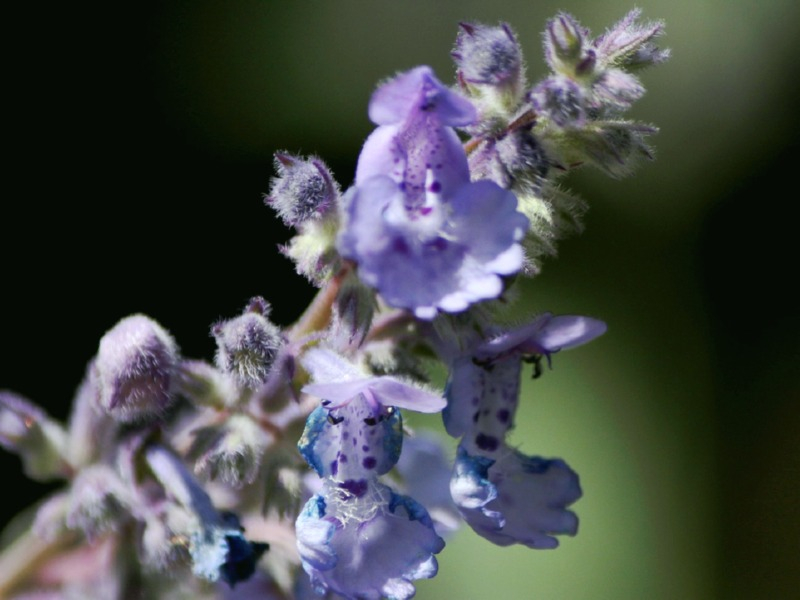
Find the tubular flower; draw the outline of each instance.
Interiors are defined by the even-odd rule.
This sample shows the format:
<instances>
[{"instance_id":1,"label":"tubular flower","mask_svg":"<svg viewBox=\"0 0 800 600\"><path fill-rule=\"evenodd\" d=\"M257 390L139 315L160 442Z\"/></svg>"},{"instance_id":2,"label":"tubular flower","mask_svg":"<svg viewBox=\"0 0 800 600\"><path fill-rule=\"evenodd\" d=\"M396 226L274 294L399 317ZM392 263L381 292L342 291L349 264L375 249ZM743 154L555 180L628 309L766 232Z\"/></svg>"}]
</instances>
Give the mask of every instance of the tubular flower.
<instances>
[{"instance_id":1,"label":"tubular flower","mask_svg":"<svg viewBox=\"0 0 800 600\"><path fill-rule=\"evenodd\" d=\"M477 118L473 104L441 85L429 67L422 66L400 75L378 89L371 100L369 114L378 127L365 142L358 163L355 186L345 194L346 225L339 239L340 253L358 264L360 277L379 292L389 305L412 310L417 317L431 320L439 310L456 313L479 301L498 297L503 289L502 277L516 273L524 263L520 242L528 228L528 219L518 211L515 196L491 181L471 182L466 155L453 127L469 125Z\"/></svg>"}]
</instances>

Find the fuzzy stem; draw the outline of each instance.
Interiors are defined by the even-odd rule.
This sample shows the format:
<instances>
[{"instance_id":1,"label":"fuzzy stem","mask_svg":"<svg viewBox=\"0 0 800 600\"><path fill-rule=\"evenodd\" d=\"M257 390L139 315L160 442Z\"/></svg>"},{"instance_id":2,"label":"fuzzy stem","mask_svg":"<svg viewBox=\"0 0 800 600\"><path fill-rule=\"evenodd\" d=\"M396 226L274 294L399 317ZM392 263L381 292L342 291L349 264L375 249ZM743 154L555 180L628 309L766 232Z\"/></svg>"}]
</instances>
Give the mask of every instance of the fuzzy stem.
<instances>
[{"instance_id":1,"label":"fuzzy stem","mask_svg":"<svg viewBox=\"0 0 800 600\"><path fill-rule=\"evenodd\" d=\"M339 289L344 278L350 270L350 266L345 266L320 290L301 316L288 332L288 336L291 341L296 341L310 334L325 328L329 322L331 317L333 304L338 294Z\"/></svg>"}]
</instances>

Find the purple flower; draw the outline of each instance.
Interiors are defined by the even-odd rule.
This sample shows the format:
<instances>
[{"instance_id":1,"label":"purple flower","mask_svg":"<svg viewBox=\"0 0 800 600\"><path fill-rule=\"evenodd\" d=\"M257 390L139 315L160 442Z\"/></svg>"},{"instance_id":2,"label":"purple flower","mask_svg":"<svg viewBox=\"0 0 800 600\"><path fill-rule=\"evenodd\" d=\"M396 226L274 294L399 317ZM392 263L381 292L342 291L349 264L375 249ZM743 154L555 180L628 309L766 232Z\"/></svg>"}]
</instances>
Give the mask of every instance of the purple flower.
<instances>
[{"instance_id":1,"label":"purple flower","mask_svg":"<svg viewBox=\"0 0 800 600\"><path fill-rule=\"evenodd\" d=\"M398 495L386 486L375 481L369 484L369 492L356 499L327 482L323 494L310 498L297 520L296 527L298 546L303 566L317 592L321 594L331 590L349 599L378 600L385 597L401 600L410 598L416 593L412 580L435 577L439 566L434 555L443 549L444 541L435 533L431 519L423 507L409 497Z\"/></svg>"},{"instance_id":2,"label":"purple flower","mask_svg":"<svg viewBox=\"0 0 800 600\"><path fill-rule=\"evenodd\" d=\"M582 496L577 475L561 460L527 456L503 444L494 458L470 454L462 444L459 448L450 485L451 493L463 517L477 533L496 544L502 546L518 543L537 549L551 549L558 546L557 534L576 535L578 526L577 515L565 508Z\"/></svg>"},{"instance_id":3,"label":"purple flower","mask_svg":"<svg viewBox=\"0 0 800 600\"><path fill-rule=\"evenodd\" d=\"M450 485L451 494L463 517L477 533L499 545L518 543L534 548L555 548L558 543L554 534L576 534L578 518L565 508L582 496L577 476L562 460L527 456L506 445L506 435L512 426L519 399L520 377L523 360L534 361L537 369L543 356L549 361L553 353L585 343L604 333L606 328L603 322L582 316L554 316L546 312L523 327L501 334L478 345L469 353L453 360L446 393L448 405L443 414L446 428L451 435L462 437Z\"/></svg>"},{"instance_id":4,"label":"purple flower","mask_svg":"<svg viewBox=\"0 0 800 600\"><path fill-rule=\"evenodd\" d=\"M518 272L523 262L523 252L519 243L528 227L528 219L518 211L515 196L489 181L471 182L466 155L453 127L471 124L476 118L474 107L466 100L442 86L429 67L418 67L393 79L375 92L370 105L370 118L380 126L367 138L359 158L355 185L345 196L346 225L339 239L340 254L357 262L360 277L391 305L412 310L418 318L432 319L438 310L458 313L477 301L498 297L504 288L501 277Z\"/></svg>"}]
</instances>

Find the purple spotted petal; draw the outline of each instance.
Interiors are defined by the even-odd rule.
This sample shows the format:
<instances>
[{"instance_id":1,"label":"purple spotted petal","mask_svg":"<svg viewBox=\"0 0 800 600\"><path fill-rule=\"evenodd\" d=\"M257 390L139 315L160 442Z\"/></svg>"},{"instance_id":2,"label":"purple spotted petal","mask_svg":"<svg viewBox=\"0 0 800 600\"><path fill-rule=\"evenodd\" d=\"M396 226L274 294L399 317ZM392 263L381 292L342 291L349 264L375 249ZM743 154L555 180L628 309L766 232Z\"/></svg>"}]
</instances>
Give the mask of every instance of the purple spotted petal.
<instances>
[{"instance_id":1,"label":"purple spotted petal","mask_svg":"<svg viewBox=\"0 0 800 600\"><path fill-rule=\"evenodd\" d=\"M329 411L323 406L318 407L309 417L298 445L301 454L320 476L332 478L343 489L356 496L363 492L366 480L388 472L398 461L402 444L402 423L400 412L380 407L376 410L362 399L357 399L338 409Z\"/></svg>"},{"instance_id":2,"label":"purple spotted petal","mask_svg":"<svg viewBox=\"0 0 800 600\"><path fill-rule=\"evenodd\" d=\"M496 447L512 426L518 403L521 366L521 361L516 358L485 364L476 363L470 356L459 358L452 364L445 392L447 405L443 412L443 421L448 434L454 437L460 437L467 434L474 436L481 434L480 444L485 450L487 445Z\"/></svg>"},{"instance_id":3,"label":"purple spotted petal","mask_svg":"<svg viewBox=\"0 0 800 600\"><path fill-rule=\"evenodd\" d=\"M582 493L577 475L561 460L527 456L511 448L505 448L496 461L480 456L471 456L460 446L451 482L451 493L464 518L478 534L498 545L522 544L532 548L549 549L557 547L559 542L555 535L573 535L577 534L578 518L567 507L581 497Z\"/></svg>"},{"instance_id":4,"label":"purple spotted petal","mask_svg":"<svg viewBox=\"0 0 800 600\"><path fill-rule=\"evenodd\" d=\"M337 497L337 490L326 488L324 496L315 496L307 503L296 524L298 547L303 565L318 593L333 591L347 598L374 600L386 597L402 600L413 597L415 591L413 580L433 577L437 571L437 563L434 555L442 550L445 542L434 532L431 520L424 508L412 499L395 493L388 487L375 482L366 494L355 501L343 501Z\"/></svg>"}]
</instances>

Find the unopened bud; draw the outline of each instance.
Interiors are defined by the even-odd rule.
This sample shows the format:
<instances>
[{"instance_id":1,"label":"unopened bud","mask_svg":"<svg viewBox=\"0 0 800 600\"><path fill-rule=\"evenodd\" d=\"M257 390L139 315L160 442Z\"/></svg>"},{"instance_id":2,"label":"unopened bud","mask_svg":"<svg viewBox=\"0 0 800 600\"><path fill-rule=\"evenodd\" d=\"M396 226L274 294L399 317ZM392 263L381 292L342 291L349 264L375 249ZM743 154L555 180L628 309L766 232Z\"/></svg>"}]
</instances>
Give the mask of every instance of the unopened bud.
<instances>
[{"instance_id":1,"label":"unopened bud","mask_svg":"<svg viewBox=\"0 0 800 600\"><path fill-rule=\"evenodd\" d=\"M230 320L217 323L212 328L211 332L217 343L216 364L219 369L233 376L234 380L243 387L252 389L257 388L266 382L277 354L284 342L280 329L268 320L270 306L260 296L252 299L243 314Z\"/></svg>"},{"instance_id":2,"label":"unopened bud","mask_svg":"<svg viewBox=\"0 0 800 600\"><path fill-rule=\"evenodd\" d=\"M572 16L566 13L560 13L554 18L548 21L545 34L545 55L549 65L555 72L570 75L575 73L576 68L585 58L585 46L587 45L589 32L582 27Z\"/></svg>"},{"instance_id":3,"label":"unopened bud","mask_svg":"<svg viewBox=\"0 0 800 600\"><path fill-rule=\"evenodd\" d=\"M172 336L156 322L144 315L134 315L122 319L110 330L101 339L94 367L95 384L97 388L97 399L100 406L116 420L127 423L145 420L160 416L171 403L175 369L178 361L178 348Z\"/></svg>"},{"instance_id":4,"label":"unopened bud","mask_svg":"<svg viewBox=\"0 0 800 600\"><path fill-rule=\"evenodd\" d=\"M515 95L522 87L522 51L514 33L507 24L491 27L480 24L461 23L461 29L457 37L455 48L451 54L459 70L460 78L469 84L499 88L512 91Z\"/></svg>"},{"instance_id":5,"label":"unopened bud","mask_svg":"<svg viewBox=\"0 0 800 600\"><path fill-rule=\"evenodd\" d=\"M333 319L331 331L331 343L338 349L356 348L361 345L371 325L376 306L375 293L373 289L365 286L352 270L343 280L333 306Z\"/></svg>"},{"instance_id":6,"label":"unopened bud","mask_svg":"<svg viewBox=\"0 0 800 600\"><path fill-rule=\"evenodd\" d=\"M67 442L66 432L60 425L50 419L43 410L26 399L12 392L0 391L0 445L7 450L18 454L21 458L26 475L37 480L47 480L67 474L69 468L65 459Z\"/></svg>"},{"instance_id":7,"label":"unopened bud","mask_svg":"<svg viewBox=\"0 0 800 600\"><path fill-rule=\"evenodd\" d=\"M248 416L240 414L234 414L227 419L224 425L203 428L195 432L195 439L189 454L196 459L194 470L197 474L207 479L213 480L218 478L225 483L237 488L253 483L258 475L263 455L272 438Z\"/></svg>"},{"instance_id":8,"label":"unopened bud","mask_svg":"<svg viewBox=\"0 0 800 600\"><path fill-rule=\"evenodd\" d=\"M296 227L312 219L316 219L324 215L334 208L340 195L340 189L327 166L317 156L306 159L286 153L276 153L275 158L275 166L278 176L271 180L269 196L265 200L278 214L287 226Z\"/></svg>"}]
</instances>

